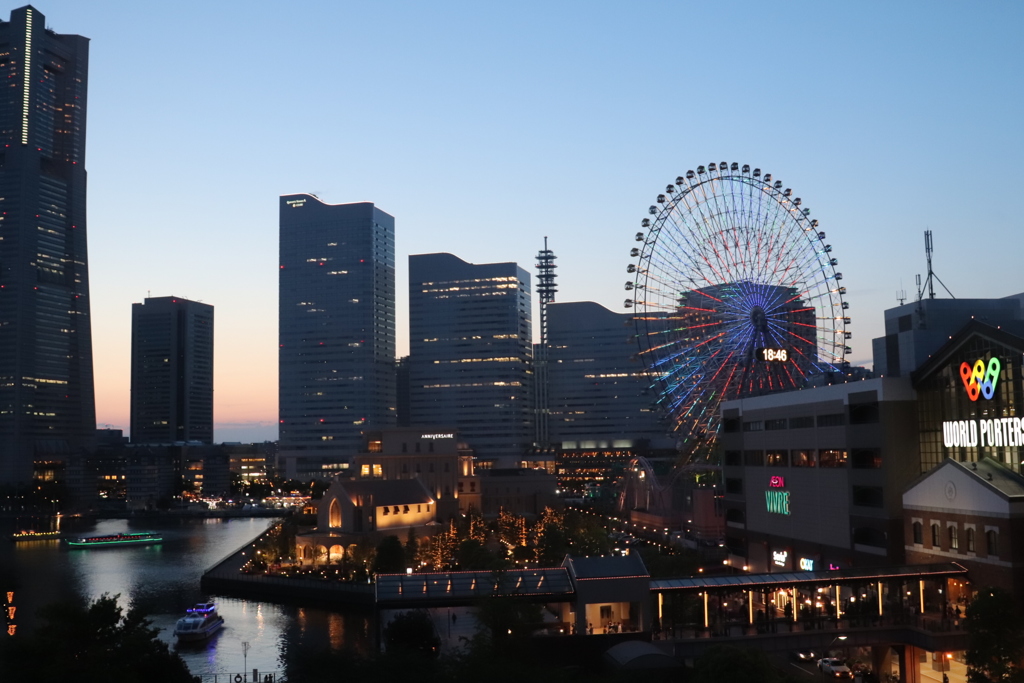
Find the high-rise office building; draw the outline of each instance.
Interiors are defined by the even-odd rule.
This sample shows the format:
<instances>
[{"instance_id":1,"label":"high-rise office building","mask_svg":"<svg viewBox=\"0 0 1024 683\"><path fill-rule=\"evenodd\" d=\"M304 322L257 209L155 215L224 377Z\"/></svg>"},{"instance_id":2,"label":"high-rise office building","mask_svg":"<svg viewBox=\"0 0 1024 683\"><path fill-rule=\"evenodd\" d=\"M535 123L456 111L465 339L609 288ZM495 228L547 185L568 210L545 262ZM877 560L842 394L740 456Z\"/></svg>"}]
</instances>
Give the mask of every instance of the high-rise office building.
<instances>
[{"instance_id":1,"label":"high-rise office building","mask_svg":"<svg viewBox=\"0 0 1024 683\"><path fill-rule=\"evenodd\" d=\"M410 299L410 354L409 358L410 424L416 426L453 425L480 458L496 458L502 466L514 464L532 442L532 350L530 274L514 263L472 264L446 253L409 256Z\"/></svg>"},{"instance_id":2,"label":"high-rise office building","mask_svg":"<svg viewBox=\"0 0 1024 683\"><path fill-rule=\"evenodd\" d=\"M672 443L666 436L668 430L654 406L654 397L646 390L650 383L642 363L637 357L636 332L632 314L619 314L593 302L567 302L548 304L549 433L551 442L564 449L633 448L640 439L657 448L671 447Z\"/></svg>"},{"instance_id":3,"label":"high-rise office building","mask_svg":"<svg viewBox=\"0 0 1024 683\"><path fill-rule=\"evenodd\" d=\"M131 418L131 441L135 444L171 443L185 441L213 443L213 306L177 297L156 297L132 305Z\"/></svg>"},{"instance_id":4,"label":"high-rise office building","mask_svg":"<svg viewBox=\"0 0 1024 683\"><path fill-rule=\"evenodd\" d=\"M96 435L86 237L86 178L85 163L88 39L80 36L57 34L46 28L44 15L28 5L12 11L10 21L0 23L0 70L7 86L0 97L0 347L0 483L23 482L32 477L33 460L59 461L91 445Z\"/></svg>"},{"instance_id":5,"label":"high-rise office building","mask_svg":"<svg viewBox=\"0 0 1024 683\"><path fill-rule=\"evenodd\" d=\"M279 457L286 476L305 479L329 475L337 468L346 466L361 447L363 430L393 427L396 420L394 218L368 202L330 205L307 193L280 197L279 344Z\"/></svg>"}]
</instances>

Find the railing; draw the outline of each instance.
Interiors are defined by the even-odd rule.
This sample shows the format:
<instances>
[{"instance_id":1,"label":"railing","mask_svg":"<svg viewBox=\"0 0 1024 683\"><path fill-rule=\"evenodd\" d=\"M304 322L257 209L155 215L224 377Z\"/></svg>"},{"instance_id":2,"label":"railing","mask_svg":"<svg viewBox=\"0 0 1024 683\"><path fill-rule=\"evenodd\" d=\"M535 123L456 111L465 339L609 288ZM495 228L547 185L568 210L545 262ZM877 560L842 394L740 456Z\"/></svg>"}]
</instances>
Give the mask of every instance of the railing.
<instances>
[{"instance_id":1,"label":"railing","mask_svg":"<svg viewBox=\"0 0 1024 683\"><path fill-rule=\"evenodd\" d=\"M858 628L903 627L917 628L932 633L965 633L965 619L945 617L938 614L926 613L924 615L846 616L840 619L819 617L795 621L781 617L766 621L762 619L752 624L745 620L730 619L713 623L708 628L699 623L672 623L669 619L665 619L664 627L657 633L656 638L665 639L682 639L737 636L751 634L811 633L823 631L846 630Z\"/></svg>"},{"instance_id":2,"label":"railing","mask_svg":"<svg viewBox=\"0 0 1024 683\"><path fill-rule=\"evenodd\" d=\"M268 672L261 672L255 669L247 673L241 672L232 672L197 674L193 674L193 680L197 683L287 683L288 680L285 673L280 671Z\"/></svg>"},{"instance_id":3,"label":"railing","mask_svg":"<svg viewBox=\"0 0 1024 683\"><path fill-rule=\"evenodd\" d=\"M267 586L291 586L316 589L362 596L372 596L374 592L374 586L370 584L327 579L276 576L255 573L250 574L240 572L230 577L230 581L236 584L247 584Z\"/></svg>"}]
</instances>

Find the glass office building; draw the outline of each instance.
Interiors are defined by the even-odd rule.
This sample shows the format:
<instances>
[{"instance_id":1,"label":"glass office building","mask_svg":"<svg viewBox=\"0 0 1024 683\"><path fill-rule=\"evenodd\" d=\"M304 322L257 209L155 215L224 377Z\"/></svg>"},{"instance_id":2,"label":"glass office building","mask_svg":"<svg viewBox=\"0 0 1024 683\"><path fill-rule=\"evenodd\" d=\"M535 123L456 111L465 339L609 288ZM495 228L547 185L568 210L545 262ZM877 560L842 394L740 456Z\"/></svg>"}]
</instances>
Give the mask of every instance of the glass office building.
<instances>
[{"instance_id":1,"label":"glass office building","mask_svg":"<svg viewBox=\"0 0 1024 683\"><path fill-rule=\"evenodd\" d=\"M131 439L133 444L151 444L189 441L209 444L213 442L213 306L179 297L154 297L132 305L131 426Z\"/></svg>"},{"instance_id":2,"label":"glass office building","mask_svg":"<svg viewBox=\"0 0 1024 683\"><path fill-rule=\"evenodd\" d=\"M370 203L328 204L307 193L280 197L279 344L279 458L287 477L306 479L325 476L347 465L361 446L363 430L391 427L396 423L394 218Z\"/></svg>"},{"instance_id":3,"label":"glass office building","mask_svg":"<svg viewBox=\"0 0 1024 683\"><path fill-rule=\"evenodd\" d=\"M470 264L449 253L409 256L410 300L409 412L411 426L449 426L457 429L479 458L494 459L502 466L512 466L532 443L532 347L530 274L515 263Z\"/></svg>"}]
</instances>

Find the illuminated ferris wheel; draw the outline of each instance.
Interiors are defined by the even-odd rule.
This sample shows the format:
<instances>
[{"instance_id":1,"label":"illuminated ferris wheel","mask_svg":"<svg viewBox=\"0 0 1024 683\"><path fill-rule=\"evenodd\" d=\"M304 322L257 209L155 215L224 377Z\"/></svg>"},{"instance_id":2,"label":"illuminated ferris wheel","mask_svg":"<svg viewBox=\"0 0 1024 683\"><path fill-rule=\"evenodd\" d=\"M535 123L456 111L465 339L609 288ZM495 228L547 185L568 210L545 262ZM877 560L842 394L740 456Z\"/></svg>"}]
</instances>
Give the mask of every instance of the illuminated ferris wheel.
<instances>
[{"instance_id":1,"label":"illuminated ferris wheel","mask_svg":"<svg viewBox=\"0 0 1024 683\"><path fill-rule=\"evenodd\" d=\"M798 388L846 368L849 317L837 260L818 225L791 190L758 169L724 162L700 167L677 178L657 198L635 239L639 244L632 249L625 307L633 308L640 353L659 407L670 421L672 431L690 451L713 443L717 431L720 401Z\"/></svg>"}]
</instances>

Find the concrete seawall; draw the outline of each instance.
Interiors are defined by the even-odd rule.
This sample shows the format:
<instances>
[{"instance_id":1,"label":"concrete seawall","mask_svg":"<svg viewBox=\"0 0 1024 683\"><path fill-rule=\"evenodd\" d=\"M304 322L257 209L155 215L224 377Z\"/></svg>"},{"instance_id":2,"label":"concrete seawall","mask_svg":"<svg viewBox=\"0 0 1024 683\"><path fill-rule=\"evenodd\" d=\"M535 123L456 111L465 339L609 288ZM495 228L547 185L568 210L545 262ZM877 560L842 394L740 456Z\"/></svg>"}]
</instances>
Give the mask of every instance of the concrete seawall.
<instances>
[{"instance_id":1,"label":"concrete seawall","mask_svg":"<svg viewBox=\"0 0 1024 683\"><path fill-rule=\"evenodd\" d=\"M200 584L204 591L226 595L272 600L277 599L311 599L319 602L373 608L375 597L374 586L370 584L355 584L326 580L269 576L243 573L242 568L252 556L259 541L266 535L275 530L277 525L273 525L258 537L230 554L203 574Z\"/></svg>"}]
</instances>

